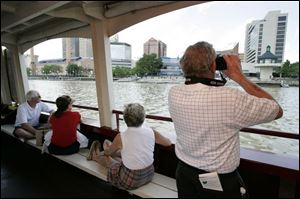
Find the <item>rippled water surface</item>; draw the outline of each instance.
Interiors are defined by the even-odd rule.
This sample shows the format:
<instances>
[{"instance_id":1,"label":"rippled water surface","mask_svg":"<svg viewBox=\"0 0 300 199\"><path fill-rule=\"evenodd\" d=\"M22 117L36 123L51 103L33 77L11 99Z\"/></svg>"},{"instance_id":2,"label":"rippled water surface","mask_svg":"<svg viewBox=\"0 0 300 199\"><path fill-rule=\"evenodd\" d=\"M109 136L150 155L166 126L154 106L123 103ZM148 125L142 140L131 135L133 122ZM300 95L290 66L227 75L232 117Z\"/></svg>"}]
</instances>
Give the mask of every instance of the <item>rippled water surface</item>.
<instances>
[{"instance_id":1,"label":"rippled water surface","mask_svg":"<svg viewBox=\"0 0 300 199\"><path fill-rule=\"evenodd\" d=\"M147 114L163 116L169 116L167 99L169 89L176 84L159 84L147 83L125 82L113 82L114 102L115 106L114 109L119 110L123 110L124 104L135 102L141 103L145 108ZM69 95L75 100L74 104L79 105L95 107L98 107L97 102L95 81L59 81L37 80L29 80L29 88L32 89L38 90L42 96L42 99L53 101L55 101L57 97L64 94ZM294 133L299 133L299 87L280 88L274 87L262 87L267 91L275 98L282 107L284 111L283 117L269 123L253 126L256 128L262 128ZM262 136L251 134L241 133L241 143L244 147L268 151L276 153L280 153L294 155L299 157L299 140L293 140L266 136ZM174 143L176 138L173 125L174 123L150 120L146 120L148 124L170 137ZM85 110L80 109L82 116L99 120L98 112ZM51 106L55 108L55 105L49 105ZM123 123L122 128L125 128Z\"/></svg>"}]
</instances>

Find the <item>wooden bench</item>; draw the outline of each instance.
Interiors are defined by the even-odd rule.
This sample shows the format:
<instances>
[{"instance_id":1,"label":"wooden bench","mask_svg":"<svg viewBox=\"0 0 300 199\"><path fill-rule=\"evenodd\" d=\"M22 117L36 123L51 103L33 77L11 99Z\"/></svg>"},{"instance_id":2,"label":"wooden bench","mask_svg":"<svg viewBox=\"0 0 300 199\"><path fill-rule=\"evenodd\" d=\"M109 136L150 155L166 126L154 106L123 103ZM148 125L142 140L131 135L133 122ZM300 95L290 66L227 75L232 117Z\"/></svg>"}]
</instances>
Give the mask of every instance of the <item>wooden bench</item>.
<instances>
[{"instance_id":1,"label":"wooden bench","mask_svg":"<svg viewBox=\"0 0 300 199\"><path fill-rule=\"evenodd\" d=\"M176 179L172 178L156 173L155 174L153 180L149 183L145 185L134 190L128 190L129 193L136 195L143 198L178 198L176 183ZM70 155L63 155L65 156L57 155L52 155L58 159L70 164L88 173L101 179L102 180L107 181L106 179L107 169L94 161L87 161L86 159L89 149L81 149L78 153ZM1 132L7 133L7 134L12 136L17 139L19 139L13 136L14 125L10 124L1 125ZM42 151L42 146L36 146L36 140L32 139L28 140L20 139L21 141L30 145Z\"/></svg>"}]
</instances>

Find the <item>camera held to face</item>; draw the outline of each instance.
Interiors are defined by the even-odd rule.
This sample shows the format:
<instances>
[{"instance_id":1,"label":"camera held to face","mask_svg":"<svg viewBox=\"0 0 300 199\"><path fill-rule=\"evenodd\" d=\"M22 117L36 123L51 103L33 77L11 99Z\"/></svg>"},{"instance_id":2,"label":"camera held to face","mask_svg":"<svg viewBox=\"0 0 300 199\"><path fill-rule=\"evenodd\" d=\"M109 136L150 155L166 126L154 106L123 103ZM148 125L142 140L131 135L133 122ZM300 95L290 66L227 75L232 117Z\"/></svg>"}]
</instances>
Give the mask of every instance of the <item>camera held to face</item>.
<instances>
[{"instance_id":1,"label":"camera held to face","mask_svg":"<svg viewBox=\"0 0 300 199\"><path fill-rule=\"evenodd\" d=\"M218 54L215 60L216 64L216 70L225 70L227 69L227 65L225 60L222 55L219 54L219 56Z\"/></svg>"}]
</instances>

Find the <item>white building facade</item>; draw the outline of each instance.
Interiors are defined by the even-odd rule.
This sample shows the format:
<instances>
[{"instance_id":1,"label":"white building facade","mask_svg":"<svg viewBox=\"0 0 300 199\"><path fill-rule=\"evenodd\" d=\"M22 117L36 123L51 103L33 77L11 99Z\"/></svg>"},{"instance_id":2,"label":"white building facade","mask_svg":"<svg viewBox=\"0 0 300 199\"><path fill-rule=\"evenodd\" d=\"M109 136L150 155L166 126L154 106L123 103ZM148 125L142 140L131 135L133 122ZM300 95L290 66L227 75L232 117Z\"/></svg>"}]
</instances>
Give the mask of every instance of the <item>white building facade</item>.
<instances>
[{"instance_id":1,"label":"white building facade","mask_svg":"<svg viewBox=\"0 0 300 199\"><path fill-rule=\"evenodd\" d=\"M179 57L175 58L165 57L161 57L163 65L162 69L160 69L160 75L167 76L178 76L183 75L182 69L181 69L179 61L180 61Z\"/></svg>"},{"instance_id":2,"label":"white building facade","mask_svg":"<svg viewBox=\"0 0 300 199\"><path fill-rule=\"evenodd\" d=\"M123 42L110 42L111 54L112 66L114 67L118 66L123 67L132 67L131 52L131 45L128 44Z\"/></svg>"},{"instance_id":3,"label":"white building facade","mask_svg":"<svg viewBox=\"0 0 300 199\"><path fill-rule=\"evenodd\" d=\"M245 63L258 63L258 56L260 56L267 46L270 46L273 54L275 54L278 58L276 63L280 63L284 62L284 51L286 39L286 34L288 18L288 13L280 13L280 11L271 11L267 13L265 18L261 20L256 20L251 23L247 24L246 30L245 45Z\"/></svg>"}]
</instances>

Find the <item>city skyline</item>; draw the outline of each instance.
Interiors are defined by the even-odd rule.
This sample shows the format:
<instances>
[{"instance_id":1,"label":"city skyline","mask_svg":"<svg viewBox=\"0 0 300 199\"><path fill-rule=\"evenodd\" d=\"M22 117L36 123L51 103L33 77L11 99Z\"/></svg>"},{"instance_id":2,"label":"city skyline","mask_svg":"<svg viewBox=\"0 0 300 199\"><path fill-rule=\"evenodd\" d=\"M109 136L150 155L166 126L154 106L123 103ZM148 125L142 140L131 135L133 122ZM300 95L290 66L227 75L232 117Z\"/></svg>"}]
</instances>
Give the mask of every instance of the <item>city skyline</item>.
<instances>
[{"instance_id":1,"label":"city skyline","mask_svg":"<svg viewBox=\"0 0 300 199\"><path fill-rule=\"evenodd\" d=\"M132 46L132 59L137 60L143 56L143 44L152 37L163 42L168 46L167 53L167 57L181 57L186 48L190 45L202 40L207 41L212 44L217 51L224 50L233 48L239 42L239 53L244 53L244 45L246 25L254 20L263 19L269 11L279 10L283 13L288 13L288 22L284 62L287 58L292 62L299 61L299 2L274 2L213 2L205 3L185 8L162 15L153 18L137 24L119 32L118 34L119 42L126 42ZM39 56L39 60L45 59L60 58L62 54L61 39L54 39L35 46L35 53ZM55 46L53 52L49 51L49 46Z\"/></svg>"}]
</instances>

